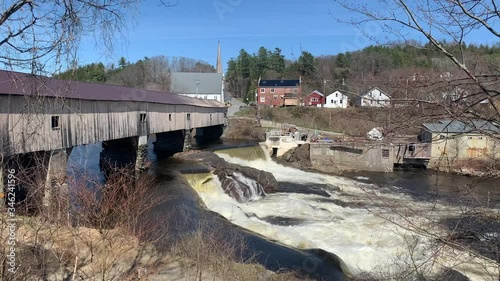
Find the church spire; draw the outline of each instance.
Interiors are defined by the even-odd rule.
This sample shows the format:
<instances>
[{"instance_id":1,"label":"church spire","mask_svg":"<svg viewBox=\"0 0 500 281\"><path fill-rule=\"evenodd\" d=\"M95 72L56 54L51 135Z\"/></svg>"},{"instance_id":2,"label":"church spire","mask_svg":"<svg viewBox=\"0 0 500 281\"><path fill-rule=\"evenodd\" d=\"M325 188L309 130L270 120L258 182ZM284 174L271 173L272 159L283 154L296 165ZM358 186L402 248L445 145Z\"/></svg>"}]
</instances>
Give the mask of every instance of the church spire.
<instances>
[{"instance_id":1,"label":"church spire","mask_svg":"<svg viewBox=\"0 0 500 281\"><path fill-rule=\"evenodd\" d=\"M216 72L222 74L223 74L222 64L221 57L220 41L218 41L218 50L217 57Z\"/></svg>"}]
</instances>

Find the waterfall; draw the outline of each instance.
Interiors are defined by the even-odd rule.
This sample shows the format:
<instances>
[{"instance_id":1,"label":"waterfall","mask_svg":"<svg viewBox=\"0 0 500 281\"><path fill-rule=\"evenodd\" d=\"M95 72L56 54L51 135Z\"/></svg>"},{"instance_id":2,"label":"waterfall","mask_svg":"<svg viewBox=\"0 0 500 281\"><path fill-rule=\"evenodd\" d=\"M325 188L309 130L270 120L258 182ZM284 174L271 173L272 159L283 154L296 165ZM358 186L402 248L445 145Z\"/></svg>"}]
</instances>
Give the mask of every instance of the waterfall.
<instances>
[{"instance_id":1,"label":"waterfall","mask_svg":"<svg viewBox=\"0 0 500 281\"><path fill-rule=\"evenodd\" d=\"M254 180L246 177L240 173L236 172L230 177L234 182L234 186L233 184L234 192L238 192L238 197L231 196L236 199L240 202L248 202L257 200L265 196L265 191L261 184Z\"/></svg>"},{"instance_id":2,"label":"waterfall","mask_svg":"<svg viewBox=\"0 0 500 281\"><path fill-rule=\"evenodd\" d=\"M218 179L218 177L213 175L210 173L198 173L194 174L188 173L183 175L192 187L199 192L206 192L221 195L219 190L223 192L233 199L241 203L256 201L260 199L266 195L264 189L261 184L250 178L238 172L235 172L231 175L224 175L222 179ZM218 181L218 184L214 185L214 180Z\"/></svg>"}]
</instances>

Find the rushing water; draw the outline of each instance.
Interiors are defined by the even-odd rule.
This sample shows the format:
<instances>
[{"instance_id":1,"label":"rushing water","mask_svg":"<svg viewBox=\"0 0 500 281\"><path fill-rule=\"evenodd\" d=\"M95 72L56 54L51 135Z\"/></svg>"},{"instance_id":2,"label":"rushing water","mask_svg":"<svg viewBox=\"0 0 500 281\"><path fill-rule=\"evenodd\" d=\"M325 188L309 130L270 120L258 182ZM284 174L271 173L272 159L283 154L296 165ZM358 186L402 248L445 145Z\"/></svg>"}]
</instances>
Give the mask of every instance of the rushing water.
<instances>
[{"instance_id":1,"label":"rushing water","mask_svg":"<svg viewBox=\"0 0 500 281\"><path fill-rule=\"evenodd\" d=\"M271 172L280 183L280 192L273 194L269 194L261 199L245 203L239 203L224 192L216 178L204 184L197 190L205 203L210 209L219 213L235 224L291 246L299 248L321 248L336 254L354 271L370 271L409 261L411 245L418 245L411 251L417 251L420 256L431 255L432 239L407 227L412 226L417 227L425 225L435 233L440 233L438 229L430 225L430 220L448 217L459 212L463 206L459 204L452 205L446 200L433 201L429 200L435 192L434 183L444 183L456 187L457 176L449 178L443 175L436 179L436 174L410 172L406 175L399 172L392 174L376 174L354 175L354 179L307 172L277 164L260 152L262 148L256 147L220 150L216 153L228 162L252 167ZM453 267L473 280L486 280L487 272L482 271L483 260L471 258L463 253L454 253L449 249L444 249L437 261L441 264L433 269L438 270L442 266L452 266L451 260L463 259L464 264ZM444 189L442 199L451 198L453 190ZM479 192L467 200L482 197L485 192ZM461 183L470 183L474 180L461 177ZM482 189L487 189L488 185L480 182ZM251 155L248 159L243 158L245 154ZM423 188L422 192L418 192L417 188Z\"/></svg>"},{"instance_id":2,"label":"rushing water","mask_svg":"<svg viewBox=\"0 0 500 281\"><path fill-rule=\"evenodd\" d=\"M375 270L406 262L411 258L410 252L425 256L433 253L427 247L432 247L432 239L421 233L417 233L406 226L426 226L435 233L440 233L439 229L433 226L432 222L458 213L466 205L490 203L490 207L498 207L498 189L492 189L498 182L478 182L471 178L445 175L429 172L401 171L390 174L370 173L354 174L347 178L307 172L277 164L267 157L261 147L247 143L237 143L230 146L239 148L228 149L222 144L218 145L216 153L227 161L271 172L279 182L279 189L277 193L264 195L256 182L237 173L233 174L234 179L241 183L242 194L246 191L248 202L239 202L223 192L219 180L201 166L184 165L184 176L201 197L207 207L227 218L230 222L284 244L301 249L320 248L338 255L353 272ZM488 280L487 273L497 274L483 259L471 257L463 253L444 248L440 250L435 269L450 266L474 280ZM77 170L85 170L97 178L101 177L98 170L99 145L91 145L74 149L69 164ZM172 159L157 159L150 149L150 160L156 164L156 172L161 180L166 171L179 168ZM185 202L192 208L191 196L184 191L177 190L171 202L178 204ZM166 180L160 183L158 194L169 193L169 184ZM472 188L472 183L480 187L471 191L456 188L460 185ZM459 204L451 204L451 198L460 198ZM459 265L451 264L450 260L463 260ZM169 209L179 209L170 205Z\"/></svg>"}]
</instances>

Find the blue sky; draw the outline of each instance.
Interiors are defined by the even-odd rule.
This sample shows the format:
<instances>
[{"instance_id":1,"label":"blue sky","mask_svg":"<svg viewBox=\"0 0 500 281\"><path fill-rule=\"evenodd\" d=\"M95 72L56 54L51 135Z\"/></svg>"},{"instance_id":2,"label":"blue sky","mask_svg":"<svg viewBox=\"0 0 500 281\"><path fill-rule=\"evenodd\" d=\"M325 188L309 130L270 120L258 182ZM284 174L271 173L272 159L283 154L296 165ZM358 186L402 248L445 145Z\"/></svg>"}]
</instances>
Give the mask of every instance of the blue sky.
<instances>
[{"instance_id":1,"label":"blue sky","mask_svg":"<svg viewBox=\"0 0 500 281\"><path fill-rule=\"evenodd\" d=\"M203 60L215 65L216 59L217 41L221 41L222 57L225 70L228 59L237 56L240 49L244 49L253 54L261 45L272 50L276 47L281 48L285 56L290 59L298 58L302 49L317 55L325 55L361 49L372 43L353 27L336 21L336 17L351 17L331 0L276 0L272 1L258 0L178 0L177 6L169 8L158 5L158 1L148 0L141 4L139 13L135 18L134 23L130 22L124 35L127 40L119 40L111 55L95 45L90 39L82 45L79 57L79 65L95 62L116 63L122 55L133 62L146 56L150 57L159 55L172 56L183 56ZM382 38L385 36L375 24L361 27ZM480 42L485 39L478 36L476 41Z\"/></svg>"}]
</instances>

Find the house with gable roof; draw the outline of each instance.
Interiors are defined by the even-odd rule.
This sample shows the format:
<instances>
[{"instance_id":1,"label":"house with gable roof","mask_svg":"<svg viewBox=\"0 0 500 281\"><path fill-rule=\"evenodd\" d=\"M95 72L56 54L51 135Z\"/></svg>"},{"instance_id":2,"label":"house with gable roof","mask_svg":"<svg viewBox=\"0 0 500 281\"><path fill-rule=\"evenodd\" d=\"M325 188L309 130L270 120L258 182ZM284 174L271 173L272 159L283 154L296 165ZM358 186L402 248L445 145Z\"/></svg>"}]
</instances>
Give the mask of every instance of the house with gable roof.
<instances>
[{"instance_id":1,"label":"house with gable roof","mask_svg":"<svg viewBox=\"0 0 500 281\"><path fill-rule=\"evenodd\" d=\"M331 108L347 108L349 105L349 95L346 93L339 91L335 91L326 97L326 101L324 107Z\"/></svg>"},{"instance_id":2,"label":"house with gable roof","mask_svg":"<svg viewBox=\"0 0 500 281\"><path fill-rule=\"evenodd\" d=\"M325 96L320 92L316 90L304 97L304 105L307 106L311 106L322 107L325 103Z\"/></svg>"},{"instance_id":3,"label":"house with gable roof","mask_svg":"<svg viewBox=\"0 0 500 281\"><path fill-rule=\"evenodd\" d=\"M356 97L355 101L355 105L358 107L383 107L390 106L391 102L391 98L389 94L383 91L376 87L375 87L360 95Z\"/></svg>"}]
</instances>

